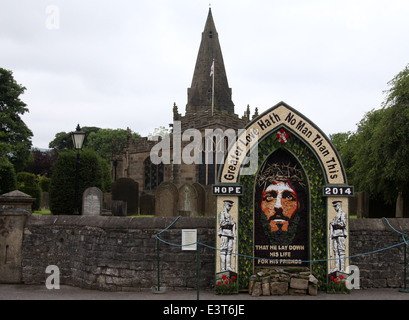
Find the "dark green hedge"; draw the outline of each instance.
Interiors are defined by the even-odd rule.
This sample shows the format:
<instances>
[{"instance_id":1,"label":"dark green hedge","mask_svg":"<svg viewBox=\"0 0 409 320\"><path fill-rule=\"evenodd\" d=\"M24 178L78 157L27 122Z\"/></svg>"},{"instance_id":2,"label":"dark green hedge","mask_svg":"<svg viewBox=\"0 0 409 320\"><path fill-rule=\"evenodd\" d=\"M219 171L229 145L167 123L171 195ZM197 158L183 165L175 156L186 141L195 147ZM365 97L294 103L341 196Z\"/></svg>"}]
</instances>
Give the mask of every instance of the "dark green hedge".
<instances>
[{"instance_id":1,"label":"dark green hedge","mask_svg":"<svg viewBox=\"0 0 409 320\"><path fill-rule=\"evenodd\" d=\"M17 185L16 176L15 170L13 164L10 162L4 157L0 157L0 195L13 191L17 189Z\"/></svg>"},{"instance_id":2,"label":"dark green hedge","mask_svg":"<svg viewBox=\"0 0 409 320\"><path fill-rule=\"evenodd\" d=\"M75 188L76 168L77 154L73 151L65 151L60 154L52 169L53 174L51 178L50 189L50 208L53 215L69 215L73 213L75 206ZM79 198L77 207L78 207L80 214L82 209L82 193L89 187L97 187L102 189L103 183L103 171L100 163L100 159L94 151L90 150L85 150L80 152L79 188Z\"/></svg>"},{"instance_id":3,"label":"dark green hedge","mask_svg":"<svg viewBox=\"0 0 409 320\"><path fill-rule=\"evenodd\" d=\"M33 211L39 210L41 203L41 189L37 181L37 177L34 174L26 172L19 172L17 175L17 189L26 194L31 196L31 197L36 199L33 203L32 208Z\"/></svg>"}]
</instances>

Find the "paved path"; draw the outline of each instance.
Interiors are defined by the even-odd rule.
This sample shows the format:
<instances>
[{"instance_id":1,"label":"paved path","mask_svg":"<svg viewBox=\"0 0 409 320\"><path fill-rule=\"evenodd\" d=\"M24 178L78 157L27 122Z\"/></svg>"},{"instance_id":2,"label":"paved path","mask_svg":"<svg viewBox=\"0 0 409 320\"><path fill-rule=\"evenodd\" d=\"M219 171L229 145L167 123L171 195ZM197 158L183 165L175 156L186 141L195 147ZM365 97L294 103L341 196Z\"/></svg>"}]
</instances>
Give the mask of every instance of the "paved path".
<instances>
[{"instance_id":1,"label":"paved path","mask_svg":"<svg viewBox=\"0 0 409 320\"><path fill-rule=\"evenodd\" d=\"M43 285L14 285L0 284L0 300L169 300L197 300L197 293L195 290L177 291L166 291L157 295L150 290L145 290L137 292L108 292L96 290L83 289L71 286L63 285L58 289L49 290ZM242 293L231 296L225 296L215 295L211 290L202 290L199 294L199 300L218 301L228 300L241 301L284 300L409 300L409 293L403 293L396 289L368 289L366 290L354 290L349 294L329 294L320 292L317 296L284 296L252 297L248 294Z\"/></svg>"}]
</instances>

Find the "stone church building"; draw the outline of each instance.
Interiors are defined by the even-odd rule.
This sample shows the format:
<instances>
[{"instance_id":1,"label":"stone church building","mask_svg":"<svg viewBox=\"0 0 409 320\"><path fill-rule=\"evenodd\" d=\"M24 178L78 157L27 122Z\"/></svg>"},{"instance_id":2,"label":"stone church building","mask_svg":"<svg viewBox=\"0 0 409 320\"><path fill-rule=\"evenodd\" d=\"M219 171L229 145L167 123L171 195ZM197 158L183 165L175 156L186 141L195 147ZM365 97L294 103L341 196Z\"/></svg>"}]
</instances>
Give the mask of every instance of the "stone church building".
<instances>
[{"instance_id":1,"label":"stone church building","mask_svg":"<svg viewBox=\"0 0 409 320\"><path fill-rule=\"evenodd\" d=\"M198 53L191 86L187 91L187 102L184 116L180 113L176 105L173 106L173 129L177 125L181 133L190 128L200 130L203 138L206 129L220 129L224 131L228 129L243 129L250 119L249 107L242 118L235 114L234 105L232 98L232 89L229 87L218 33L216 29L211 10L209 10ZM115 156L112 164L114 181L124 177L131 178L139 184L139 193L154 194L159 185L163 182L171 182L178 187L184 184L200 183L206 190L217 181L217 170L218 164L213 161L202 161L198 164L173 163L173 153L174 135L170 134L170 163L164 163L156 164L152 163L150 155L151 150L159 141L150 141L145 137L136 142L129 138L128 143L121 153ZM214 61L215 75L209 75ZM191 142L181 141L181 149Z\"/></svg>"}]
</instances>

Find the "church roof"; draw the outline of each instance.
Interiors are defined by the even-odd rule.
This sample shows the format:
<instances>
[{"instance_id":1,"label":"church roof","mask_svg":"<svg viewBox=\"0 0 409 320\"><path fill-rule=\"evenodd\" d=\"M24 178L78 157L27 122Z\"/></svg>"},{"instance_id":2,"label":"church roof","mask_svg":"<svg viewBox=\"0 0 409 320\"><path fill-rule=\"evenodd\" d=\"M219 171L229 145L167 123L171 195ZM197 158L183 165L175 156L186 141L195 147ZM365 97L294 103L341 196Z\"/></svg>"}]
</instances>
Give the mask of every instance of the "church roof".
<instances>
[{"instance_id":1,"label":"church roof","mask_svg":"<svg viewBox=\"0 0 409 320\"><path fill-rule=\"evenodd\" d=\"M213 18L211 8L209 10L200 45L191 86L188 90L188 100L186 108L186 114L199 113L205 112L212 113L212 90L213 86L210 71L214 60L214 110L234 114L234 104L231 98L232 92L228 84L221 47L219 42L219 38Z\"/></svg>"}]
</instances>

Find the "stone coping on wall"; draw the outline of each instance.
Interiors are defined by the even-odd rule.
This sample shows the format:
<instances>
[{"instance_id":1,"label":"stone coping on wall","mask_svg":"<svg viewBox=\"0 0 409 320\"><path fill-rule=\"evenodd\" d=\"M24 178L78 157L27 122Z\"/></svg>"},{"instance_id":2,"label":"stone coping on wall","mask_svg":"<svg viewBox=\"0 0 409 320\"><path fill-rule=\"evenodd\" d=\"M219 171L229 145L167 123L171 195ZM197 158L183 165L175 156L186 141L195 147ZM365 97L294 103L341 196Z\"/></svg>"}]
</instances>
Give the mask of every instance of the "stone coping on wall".
<instances>
[{"instance_id":1,"label":"stone coping on wall","mask_svg":"<svg viewBox=\"0 0 409 320\"><path fill-rule=\"evenodd\" d=\"M46 226L53 225L90 226L99 227L103 229L110 229L127 228L129 229L145 227L145 229L148 224L150 229L154 229L163 230L173 223L178 218L174 217L128 217L106 216L84 216L62 215L31 215L27 220L26 226ZM392 227L398 231L405 233L409 232L409 219L405 218L388 218L388 220L383 219L350 219L350 231L393 231L386 221L388 221ZM180 217L172 227L177 229L190 228L215 228L215 218L203 217Z\"/></svg>"},{"instance_id":2,"label":"stone coping on wall","mask_svg":"<svg viewBox=\"0 0 409 320\"><path fill-rule=\"evenodd\" d=\"M387 220L383 219L378 219L370 218L368 219L350 219L350 231L393 231L393 229L388 225L388 221L391 226L395 229L400 232L407 233L409 232L409 218L387 218Z\"/></svg>"},{"instance_id":3,"label":"stone coping on wall","mask_svg":"<svg viewBox=\"0 0 409 320\"><path fill-rule=\"evenodd\" d=\"M119 229L123 228L130 229L136 229L145 228L154 229L163 230L173 223L176 219L176 217L128 217L106 216L84 216L62 215L32 215L27 219L26 227L31 226L48 226L53 225L76 226L80 227L87 226L98 227L102 229ZM211 228L215 226L215 218L197 217L180 217L172 227L172 229L194 228Z\"/></svg>"}]
</instances>

